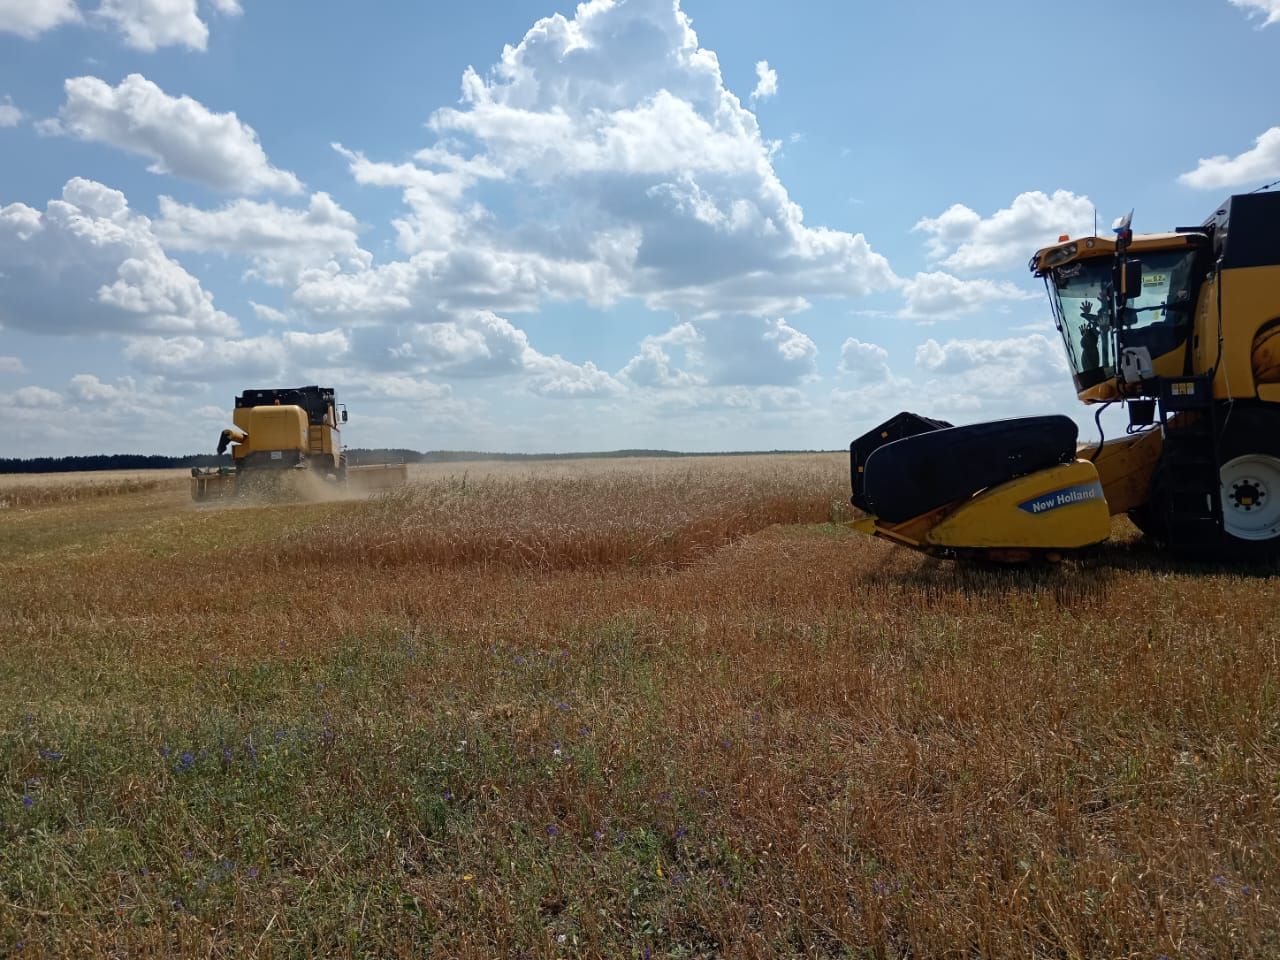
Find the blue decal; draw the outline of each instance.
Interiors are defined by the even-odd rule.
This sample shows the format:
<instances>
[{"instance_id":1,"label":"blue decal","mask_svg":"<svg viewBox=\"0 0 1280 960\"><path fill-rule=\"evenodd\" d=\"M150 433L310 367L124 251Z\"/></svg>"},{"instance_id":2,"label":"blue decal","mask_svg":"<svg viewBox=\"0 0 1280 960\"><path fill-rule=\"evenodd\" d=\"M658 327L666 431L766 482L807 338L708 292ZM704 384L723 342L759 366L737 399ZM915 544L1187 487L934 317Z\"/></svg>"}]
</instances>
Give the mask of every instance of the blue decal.
<instances>
[{"instance_id":1,"label":"blue decal","mask_svg":"<svg viewBox=\"0 0 1280 960\"><path fill-rule=\"evenodd\" d=\"M1019 509L1032 514L1040 514L1075 504L1103 498L1104 494L1101 482L1093 482L1054 490L1018 504Z\"/></svg>"}]
</instances>

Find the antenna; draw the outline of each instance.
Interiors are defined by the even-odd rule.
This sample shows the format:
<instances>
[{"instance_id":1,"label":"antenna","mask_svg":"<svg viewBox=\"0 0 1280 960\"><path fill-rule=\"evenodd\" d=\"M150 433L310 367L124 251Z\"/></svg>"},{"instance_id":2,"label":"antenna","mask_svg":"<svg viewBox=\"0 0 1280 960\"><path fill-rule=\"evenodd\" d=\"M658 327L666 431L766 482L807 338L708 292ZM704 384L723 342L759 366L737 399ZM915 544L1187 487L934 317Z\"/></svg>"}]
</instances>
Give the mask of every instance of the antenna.
<instances>
[{"instance_id":1,"label":"antenna","mask_svg":"<svg viewBox=\"0 0 1280 960\"><path fill-rule=\"evenodd\" d=\"M1094 206L1093 211L1093 219L1094 223L1093 228L1093 235L1095 238L1098 236L1097 223L1097 213L1096 206Z\"/></svg>"}]
</instances>

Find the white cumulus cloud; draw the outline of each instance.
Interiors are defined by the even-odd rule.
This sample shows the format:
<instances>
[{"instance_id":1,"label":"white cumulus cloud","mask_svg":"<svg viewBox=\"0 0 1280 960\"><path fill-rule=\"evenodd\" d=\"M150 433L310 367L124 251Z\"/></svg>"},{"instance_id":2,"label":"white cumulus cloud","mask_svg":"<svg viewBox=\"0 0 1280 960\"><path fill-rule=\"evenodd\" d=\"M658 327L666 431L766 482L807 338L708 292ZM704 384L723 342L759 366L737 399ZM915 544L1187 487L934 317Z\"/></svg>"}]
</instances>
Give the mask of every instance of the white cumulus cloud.
<instances>
[{"instance_id":1,"label":"white cumulus cloud","mask_svg":"<svg viewBox=\"0 0 1280 960\"><path fill-rule=\"evenodd\" d=\"M899 313L900 318L928 322L949 316L969 314L984 310L995 310L1012 301L1035 299L1035 295L1022 290L1010 282L982 279L965 280L944 272L927 272L918 274L903 283L904 307Z\"/></svg>"},{"instance_id":2,"label":"white cumulus cloud","mask_svg":"<svg viewBox=\"0 0 1280 960\"><path fill-rule=\"evenodd\" d=\"M817 346L809 336L782 319L716 315L681 323L659 336L645 337L640 346L640 352L620 371L619 376L636 386L668 389L698 386L735 387L793 386L816 377Z\"/></svg>"},{"instance_id":3,"label":"white cumulus cloud","mask_svg":"<svg viewBox=\"0 0 1280 960\"><path fill-rule=\"evenodd\" d=\"M269 191L299 193L303 186L293 173L271 166L254 130L231 112L217 114L189 96L172 97L141 74L130 74L114 88L97 77L85 76L65 80L66 99L57 119L40 125L47 132L68 134L83 140L103 143L151 159L150 172L170 174L228 192L254 194Z\"/></svg>"},{"instance_id":4,"label":"white cumulus cloud","mask_svg":"<svg viewBox=\"0 0 1280 960\"><path fill-rule=\"evenodd\" d=\"M289 318L287 314L277 308L266 305L260 304L251 300L250 307L258 318L268 323L280 325L284 325L289 322Z\"/></svg>"},{"instance_id":5,"label":"white cumulus cloud","mask_svg":"<svg viewBox=\"0 0 1280 960\"><path fill-rule=\"evenodd\" d=\"M111 23L117 28L127 45L136 49L149 52L163 46L182 45L194 50L205 50L209 33L207 26L198 16L196 0L103 0L94 15Z\"/></svg>"},{"instance_id":6,"label":"white cumulus cloud","mask_svg":"<svg viewBox=\"0 0 1280 960\"><path fill-rule=\"evenodd\" d=\"M20 374L26 372L26 369L20 358L12 356L4 356L0 355L0 373L7 374Z\"/></svg>"},{"instance_id":7,"label":"white cumulus cloud","mask_svg":"<svg viewBox=\"0 0 1280 960\"><path fill-rule=\"evenodd\" d=\"M11 32L28 39L33 39L42 33L65 23L81 21L81 14L74 0L0 0L0 32Z\"/></svg>"},{"instance_id":8,"label":"white cumulus cloud","mask_svg":"<svg viewBox=\"0 0 1280 960\"><path fill-rule=\"evenodd\" d=\"M851 376L858 386L867 386L887 382L893 378L888 361L888 351L878 344L861 341L851 336L844 341L841 351L841 359L838 366L840 372Z\"/></svg>"},{"instance_id":9,"label":"white cumulus cloud","mask_svg":"<svg viewBox=\"0 0 1280 960\"><path fill-rule=\"evenodd\" d=\"M1225 189L1272 179L1280 179L1280 125L1269 129L1257 137L1254 147L1234 157L1222 155L1200 160L1196 169L1180 176L1179 181L1188 186L1199 189Z\"/></svg>"},{"instance_id":10,"label":"white cumulus cloud","mask_svg":"<svg viewBox=\"0 0 1280 960\"><path fill-rule=\"evenodd\" d=\"M700 47L688 19L673 0L592 0L579 6L573 19L557 15L538 21L485 75L470 69L463 75L461 106L435 111L429 125L438 139L408 162L385 163L340 147L358 181L400 189L409 212L394 223L408 260L306 278L297 295L312 311L365 314L409 310L422 305L499 310L531 309L554 298L608 303L625 296L642 297L651 307L689 313L777 315L804 308L811 297L848 297L890 287L897 278L862 235L808 225L773 170L774 144L763 139L755 117L724 84L715 54ZM479 205L476 188L482 180L521 196L520 220Z\"/></svg>"},{"instance_id":11,"label":"white cumulus cloud","mask_svg":"<svg viewBox=\"0 0 1280 960\"><path fill-rule=\"evenodd\" d=\"M168 197L160 197L160 215L155 224L155 232L168 249L210 252L248 257L254 262L253 274L266 282L279 285L296 284L305 268L339 271L368 269L373 257L358 245L359 224L355 218L324 192L313 194L306 209L283 207L275 203L239 199L216 210L205 210L176 202Z\"/></svg>"},{"instance_id":12,"label":"white cumulus cloud","mask_svg":"<svg viewBox=\"0 0 1280 960\"><path fill-rule=\"evenodd\" d=\"M752 103L775 96L778 89L778 73L770 67L767 60L762 60L756 63L755 70L757 77L757 83L750 96Z\"/></svg>"},{"instance_id":13,"label":"white cumulus cloud","mask_svg":"<svg viewBox=\"0 0 1280 960\"><path fill-rule=\"evenodd\" d=\"M1232 5L1244 11L1252 19L1256 18L1262 20L1258 29L1280 22L1280 0L1230 0Z\"/></svg>"},{"instance_id":14,"label":"white cumulus cloud","mask_svg":"<svg viewBox=\"0 0 1280 960\"><path fill-rule=\"evenodd\" d=\"M49 201L43 212L17 202L0 208L0 323L13 328L46 333L150 332L157 333L213 333L233 336L239 329L235 320L214 307L212 296L180 264L168 257L154 233L149 219L131 211L123 194L91 180L74 178L65 184L61 199Z\"/></svg>"},{"instance_id":15,"label":"white cumulus cloud","mask_svg":"<svg viewBox=\"0 0 1280 960\"><path fill-rule=\"evenodd\" d=\"M17 126L23 120L23 114L21 110L14 105L11 96L6 95L0 105L0 128Z\"/></svg>"},{"instance_id":16,"label":"white cumulus cloud","mask_svg":"<svg viewBox=\"0 0 1280 960\"><path fill-rule=\"evenodd\" d=\"M958 411L988 410L1013 415L1023 415L1071 407L1074 394L1061 343L1039 333L1001 339L950 339L943 344L931 338L916 348L915 365L930 378L919 392L938 399L939 407L947 417Z\"/></svg>"},{"instance_id":17,"label":"white cumulus cloud","mask_svg":"<svg viewBox=\"0 0 1280 960\"><path fill-rule=\"evenodd\" d=\"M1021 193L1010 205L985 218L965 205L955 204L937 217L921 219L912 230L927 234L927 251L930 257L950 269L965 272L1007 268L1025 264L1036 250L1052 242L1063 233L1073 236L1093 233L1094 207L1089 198L1058 189L1051 196L1039 191Z\"/></svg>"}]
</instances>

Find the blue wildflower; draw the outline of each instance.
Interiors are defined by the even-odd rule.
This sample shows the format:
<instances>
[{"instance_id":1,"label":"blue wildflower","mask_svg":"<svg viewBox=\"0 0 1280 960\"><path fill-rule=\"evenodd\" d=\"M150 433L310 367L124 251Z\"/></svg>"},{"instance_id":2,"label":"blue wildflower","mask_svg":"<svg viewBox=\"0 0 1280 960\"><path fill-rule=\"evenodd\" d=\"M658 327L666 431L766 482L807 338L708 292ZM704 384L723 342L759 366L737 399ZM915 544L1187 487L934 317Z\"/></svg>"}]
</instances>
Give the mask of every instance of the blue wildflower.
<instances>
[{"instance_id":1,"label":"blue wildflower","mask_svg":"<svg viewBox=\"0 0 1280 960\"><path fill-rule=\"evenodd\" d=\"M63 756L60 752L50 749L42 748L38 751L42 759L55 762L61 760Z\"/></svg>"},{"instance_id":2,"label":"blue wildflower","mask_svg":"<svg viewBox=\"0 0 1280 960\"><path fill-rule=\"evenodd\" d=\"M554 837L558 835L559 831L557 825L551 824L547 826L547 836Z\"/></svg>"},{"instance_id":3,"label":"blue wildflower","mask_svg":"<svg viewBox=\"0 0 1280 960\"><path fill-rule=\"evenodd\" d=\"M189 752L184 752L173 766L174 772L183 773L189 771L194 764L196 759L194 755Z\"/></svg>"},{"instance_id":4,"label":"blue wildflower","mask_svg":"<svg viewBox=\"0 0 1280 960\"><path fill-rule=\"evenodd\" d=\"M561 701L556 704L557 709L562 712L567 712L571 709L568 703Z\"/></svg>"},{"instance_id":5,"label":"blue wildflower","mask_svg":"<svg viewBox=\"0 0 1280 960\"><path fill-rule=\"evenodd\" d=\"M30 795L24 795L21 799L22 804L26 808L30 808L34 805L35 801Z\"/></svg>"}]
</instances>

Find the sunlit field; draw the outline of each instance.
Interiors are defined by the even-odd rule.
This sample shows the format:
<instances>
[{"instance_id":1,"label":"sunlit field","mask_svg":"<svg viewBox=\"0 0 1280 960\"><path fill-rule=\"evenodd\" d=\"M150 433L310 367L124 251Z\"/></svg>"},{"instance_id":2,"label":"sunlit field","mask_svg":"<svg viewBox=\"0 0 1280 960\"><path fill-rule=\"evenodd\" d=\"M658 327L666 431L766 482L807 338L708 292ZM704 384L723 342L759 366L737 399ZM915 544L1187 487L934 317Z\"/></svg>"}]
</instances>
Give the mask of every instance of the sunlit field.
<instances>
[{"instance_id":1,"label":"sunlit field","mask_svg":"<svg viewBox=\"0 0 1280 960\"><path fill-rule=\"evenodd\" d=\"M828 455L415 467L411 486L369 499L306 504L192 506L182 476L168 473L0 484L0 956L862 957L1247 957L1280 955L1280 580L1275 571L1180 566L1152 551L1123 520L1105 551L1051 568L1015 571L955 567L849 533L846 459Z\"/></svg>"}]
</instances>

